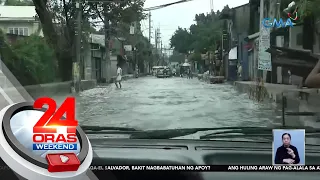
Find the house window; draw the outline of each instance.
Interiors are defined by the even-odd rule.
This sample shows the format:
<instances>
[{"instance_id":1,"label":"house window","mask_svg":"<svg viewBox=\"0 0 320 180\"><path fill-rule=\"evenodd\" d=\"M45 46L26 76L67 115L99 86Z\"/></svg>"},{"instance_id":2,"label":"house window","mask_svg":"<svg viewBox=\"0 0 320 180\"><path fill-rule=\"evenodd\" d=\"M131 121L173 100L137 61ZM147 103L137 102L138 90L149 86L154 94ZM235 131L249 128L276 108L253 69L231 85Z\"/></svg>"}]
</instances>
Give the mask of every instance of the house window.
<instances>
[{"instance_id":1,"label":"house window","mask_svg":"<svg viewBox=\"0 0 320 180\"><path fill-rule=\"evenodd\" d=\"M303 42L303 33L298 33L296 37L296 44L300 46L301 45L303 44L302 40Z\"/></svg>"},{"instance_id":2,"label":"house window","mask_svg":"<svg viewBox=\"0 0 320 180\"><path fill-rule=\"evenodd\" d=\"M23 32L24 29L23 28L19 28L19 35L24 35Z\"/></svg>"},{"instance_id":3,"label":"house window","mask_svg":"<svg viewBox=\"0 0 320 180\"><path fill-rule=\"evenodd\" d=\"M8 33L10 34L14 34L14 28L8 28Z\"/></svg>"},{"instance_id":4,"label":"house window","mask_svg":"<svg viewBox=\"0 0 320 180\"><path fill-rule=\"evenodd\" d=\"M21 35L25 36L29 36L29 31L28 30L30 29L26 28L21 28L23 27L19 28L8 28L8 33L11 34Z\"/></svg>"},{"instance_id":5,"label":"house window","mask_svg":"<svg viewBox=\"0 0 320 180\"><path fill-rule=\"evenodd\" d=\"M24 28L24 34L25 36L29 36L28 28Z\"/></svg>"},{"instance_id":6,"label":"house window","mask_svg":"<svg viewBox=\"0 0 320 180\"><path fill-rule=\"evenodd\" d=\"M19 28L14 28L14 34L17 34L17 36L19 32Z\"/></svg>"}]
</instances>

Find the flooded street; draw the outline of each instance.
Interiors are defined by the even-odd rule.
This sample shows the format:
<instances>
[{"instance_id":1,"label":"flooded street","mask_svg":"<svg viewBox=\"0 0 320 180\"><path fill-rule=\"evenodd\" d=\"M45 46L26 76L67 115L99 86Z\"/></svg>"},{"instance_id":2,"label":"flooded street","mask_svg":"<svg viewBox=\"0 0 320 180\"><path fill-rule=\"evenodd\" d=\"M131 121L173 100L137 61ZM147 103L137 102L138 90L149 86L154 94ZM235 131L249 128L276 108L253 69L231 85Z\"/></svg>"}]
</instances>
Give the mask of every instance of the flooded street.
<instances>
[{"instance_id":1,"label":"flooded street","mask_svg":"<svg viewBox=\"0 0 320 180\"><path fill-rule=\"evenodd\" d=\"M256 103L249 99L248 95L238 93L231 85L225 84L209 84L202 82L195 78L190 80L189 79L176 77L163 79L152 76L124 81L122 89L116 89L114 84L85 91L84 91L78 99L78 118L81 125L95 125L106 126L131 127L143 130L158 129L193 128L236 126L268 126L273 122L276 116L272 106Z\"/></svg>"}]
</instances>

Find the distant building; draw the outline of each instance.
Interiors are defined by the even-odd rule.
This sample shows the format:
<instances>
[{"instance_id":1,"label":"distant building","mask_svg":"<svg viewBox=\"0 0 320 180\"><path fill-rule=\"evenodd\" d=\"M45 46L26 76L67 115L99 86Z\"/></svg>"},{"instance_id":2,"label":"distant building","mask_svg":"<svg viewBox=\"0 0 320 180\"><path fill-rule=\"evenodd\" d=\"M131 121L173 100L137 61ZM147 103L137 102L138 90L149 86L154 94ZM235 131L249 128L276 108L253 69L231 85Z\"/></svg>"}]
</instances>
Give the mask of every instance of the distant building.
<instances>
[{"instance_id":1,"label":"distant building","mask_svg":"<svg viewBox=\"0 0 320 180\"><path fill-rule=\"evenodd\" d=\"M30 36L31 34L35 34L35 33L41 36L43 36L42 30L41 29L40 22L37 16L37 14L35 10L35 6L0 6L0 28L5 33L18 35L23 36Z\"/></svg>"},{"instance_id":2,"label":"distant building","mask_svg":"<svg viewBox=\"0 0 320 180\"><path fill-rule=\"evenodd\" d=\"M83 65L82 68L82 78L87 80L91 79L95 79L99 82L105 82L107 77L107 69L105 49L105 36L98 34L90 34L89 43L90 44L86 44L82 52ZM127 75L128 67L124 50L123 45L124 38L120 38L111 37L109 42L110 58L110 76L116 76L116 72L117 66L115 65L120 64L122 67L123 73Z\"/></svg>"}]
</instances>

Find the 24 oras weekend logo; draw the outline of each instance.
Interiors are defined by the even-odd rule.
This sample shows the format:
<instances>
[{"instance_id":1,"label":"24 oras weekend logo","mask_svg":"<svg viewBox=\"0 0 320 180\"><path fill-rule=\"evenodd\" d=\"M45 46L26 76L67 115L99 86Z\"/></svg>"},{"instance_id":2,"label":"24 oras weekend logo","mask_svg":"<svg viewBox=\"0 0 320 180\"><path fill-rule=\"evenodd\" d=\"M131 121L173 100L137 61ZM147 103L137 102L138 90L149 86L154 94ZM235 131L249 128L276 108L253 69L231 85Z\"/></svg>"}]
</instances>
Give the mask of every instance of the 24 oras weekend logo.
<instances>
[{"instance_id":1,"label":"24 oras weekend logo","mask_svg":"<svg viewBox=\"0 0 320 180\"><path fill-rule=\"evenodd\" d=\"M89 140L84 131L78 126L78 122L75 117L75 97L68 97L58 108L54 99L47 97L37 99L33 102L20 102L9 105L0 111L0 123L2 126L0 129L0 154L1 158L10 168L21 176L27 179L75 179L73 180L82 179L86 176L86 173L92 161L92 148Z\"/></svg>"},{"instance_id":2,"label":"24 oras weekend logo","mask_svg":"<svg viewBox=\"0 0 320 180\"><path fill-rule=\"evenodd\" d=\"M32 139L33 143L33 150L37 151L44 150L76 150L79 148L77 142L76 127L78 126L78 122L75 118L75 98L66 98L62 105L57 109L57 103L52 99L47 97L43 97L36 100L33 105L34 109L43 109L44 105L48 105L47 109L43 115L33 127L33 135ZM65 115L65 118L62 117Z\"/></svg>"}]
</instances>

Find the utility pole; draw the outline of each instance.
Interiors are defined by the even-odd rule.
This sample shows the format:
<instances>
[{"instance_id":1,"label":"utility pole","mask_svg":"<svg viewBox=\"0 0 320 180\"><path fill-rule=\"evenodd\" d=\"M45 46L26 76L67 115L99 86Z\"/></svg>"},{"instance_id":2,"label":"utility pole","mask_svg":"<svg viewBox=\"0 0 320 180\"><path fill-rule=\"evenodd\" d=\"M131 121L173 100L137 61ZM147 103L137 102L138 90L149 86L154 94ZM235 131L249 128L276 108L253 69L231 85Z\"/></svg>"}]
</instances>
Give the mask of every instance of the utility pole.
<instances>
[{"instance_id":1,"label":"utility pole","mask_svg":"<svg viewBox=\"0 0 320 180\"><path fill-rule=\"evenodd\" d=\"M157 38L157 29L155 29L155 56L156 54L155 58L156 56L155 61L157 62L158 46L157 43L158 36ZM158 65L158 63L155 64Z\"/></svg>"},{"instance_id":2,"label":"utility pole","mask_svg":"<svg viewBox=\"0 0 320 180\"><path fill-rule=\"evenodd\" d=\"M135 21L133 25L134 31L134 35L133 33L134 39L134 44L133 46L134 54L135 70L135 74L136 76L134 77L138 78L138 75L139 69L137 55L137 47L136 49L137 41L137 32L136 34L137 28L137 22Z\"/></svg>"},{"instance_id":3,"label":"utility pole","mask_svg":"<svg viewBox=\"0 0 320 180\"><path fill-rule=\"evenodd\" d=\"M81 88L81 84L80 69L81 51L81 34L82 36L81 23L82 11L81 4L81 0L77 1L79 2L76 2L77 13L76 26L77 27L75 32L76 34L75 50L76 54L76 59L74 60L72 69L73 75L73 87L75 92L80 92Z\"/></svg>"},{"instance_id":4,"label":"utility pole","mask_svg":"<svg viewBox=\"0 0 320 180\"><path fill-rule=\"evenodd\" d=\"M157 62L158 65L161 58L161 52L163 51L161 51L159 52L159 44L160 34L160 30L158 27L155 31L155 43L156 51L156 55L158 55L156 61L157 59L158 64ZM161 47L160 48L162 50Z\"/></svg>"},{"instance_id":5,"label":"utility pole","mask_svg":"<svg viewBox=\"0 0 320 180\"><path fill-rule=\"evenodd\" d=\"M157 38L158 33L156 28L155 31L155 45L156 52L157 54L157 49L158 47L157 42L158 36Z\"/></svg>"},{"instance_id":6,"label":"utility pole","mask_svg":"<svg viewBox=\"0 0 320 180\"><path fill-rule=\"evenodd\" d=\"M160 52L161 56L160 59L162 66L163 64L163 48L162 39L160 42Z\"/></svg>"},{"instance_id":7,"label":"utility pole","mask_svg":"<svg viewBox=\"0 0 320 180\"><path fill-rule=\"evenodd\" d=\"M263 26L262 28L262 24L261 22L263 21L264 17L264 0L260 0L260 14L259 21L260 19L260 24L259 28L260 36L259 38L261 39L262 33L261 33ZM257 76L258 78L262 78L261 80L263 80L263 74L263 70L259 70L258 68ZM261 50L260 48L261 46L261 41L259 41L259 51L262 51ZM258 61L258 67L259 65L259 60ZM259 52L259 55L260 57L260 52ZM258 58L258 59L260 58L259 56Z\"/></svg>"},{"instance_id":8,"label":"utility pole","mask_svg":"<svg viewBox=\"0 0 320 180\"><path fill-rule=\"evenodd\" d=\"M157 45L159 45L159 43L160 41L159 41L161 37L160 34L160 28L157 28ZM160 62L161 61L162 51L162 43L161 41L160 47L160 52L157 51L157 55L159 52L159 57L158 61Z\"/></svg>"},{"instance_id":9,"label":"utility pole","mask_svg":"<svg viewBox=\"0 0 320 180\"><path fill-rule=\"evenodd\" d=\"M111 25L108 17L109 17L107 10L108 8L108 2L104 2L103 5L103 9L104 23L105 41L105 51L106 69L106 82L109 82L111 78L110 77L111 64L110 57L109 43L110 39Z\"/></svg>"},{"instance_id":10,"label":"utility pole","mask_svg":"<svg viewBox=\"0 0 320 180\"><path fill-rule=\"evenodd\" d=\"M152 32L151 21L152 23L151 18L151 12L149 12L149 45L151 45L151 34ZM151 60L152 56L150 52L149 56L149 60L148 67L149 65L148 71L150 74L151 70ZM151 50L152 45L150 48Z\"/></svg>"},{"instance_id":11,"label":"utility pole","mask_svg":"<svg viewBox=\"0 0 320 180\"><path fill-rule=\"evenodd\" d=\"M151 18L151 12L149 12L149 43L151 43L151 31L152 33L151 26L151 21L152 23Z\"/></svg>"}]
</instances>

